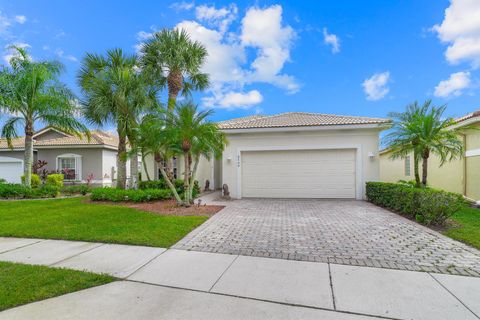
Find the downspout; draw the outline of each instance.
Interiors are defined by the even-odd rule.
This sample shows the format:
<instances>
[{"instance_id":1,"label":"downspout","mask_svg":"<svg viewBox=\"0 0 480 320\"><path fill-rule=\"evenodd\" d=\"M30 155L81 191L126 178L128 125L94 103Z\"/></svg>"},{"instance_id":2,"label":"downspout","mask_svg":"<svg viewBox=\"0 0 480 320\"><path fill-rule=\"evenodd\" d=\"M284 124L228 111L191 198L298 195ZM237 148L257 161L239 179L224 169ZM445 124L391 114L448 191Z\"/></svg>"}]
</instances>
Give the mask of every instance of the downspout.
<instances>
[{"instance_id":1,"label":"downspout","mask_svg":"<svg viewBox=\"0 0 480 320\"><path fill-rule=\"evenodd\" d=\"M463 161L463 178L464 176L463 183L463 194L466 198L467 196L467 162L466 151L467 147L466 142L467 142L466 138L466 134L463 134L462 132L463 144L464 148Z\"/></svg>"}]
</instances>

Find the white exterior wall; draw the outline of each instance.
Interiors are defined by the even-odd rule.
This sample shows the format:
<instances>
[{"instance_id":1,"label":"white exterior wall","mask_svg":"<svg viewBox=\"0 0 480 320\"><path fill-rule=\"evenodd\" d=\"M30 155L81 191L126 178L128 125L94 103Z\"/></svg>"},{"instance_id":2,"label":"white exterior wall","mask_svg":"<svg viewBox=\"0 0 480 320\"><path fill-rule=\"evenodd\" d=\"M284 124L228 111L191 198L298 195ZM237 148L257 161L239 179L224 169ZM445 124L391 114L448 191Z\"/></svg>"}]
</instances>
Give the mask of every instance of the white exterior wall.
<instances>
[{"instance_id":1,"label":"white exterior wall","mask_svg":"<svg viewBox=\"0 0 480 320\"><path fill-rule=\"evenodd\" d=\"M114 177L112 177L112 167L115 168L115 172L117 171L116 158L117 153L116 151L108 150L103 150L102 153L102 177L97 177L99 178L94 180L101 180L97 183L101 183L106 186L108 185L110 186L112 185L112 181L116 178L116 172Z\"/></svg>"},{"instance_id":2,"label":"white exterior wall","mask_svg":"<svg viewBox=\"0 0 480 320\"><path fill-rule=\"evenodd\" d=\"M328 130L323 130L267 132L237 133L227 134L228 144L223 154L222 165L222 183L227 184L230 191L230 195L234 198L241 198L241 182L239 181L241 176L241 152L251 150L282 150L333 149L344 148L357 150L357 176L356 180L357 186L357 198L364 198L365 181L379 181L379 162L378 149L379 139L378 134L381 129L358 129ZM375 157L369 157L369 153L373 153Z\"/></svg>"}]
</instances>

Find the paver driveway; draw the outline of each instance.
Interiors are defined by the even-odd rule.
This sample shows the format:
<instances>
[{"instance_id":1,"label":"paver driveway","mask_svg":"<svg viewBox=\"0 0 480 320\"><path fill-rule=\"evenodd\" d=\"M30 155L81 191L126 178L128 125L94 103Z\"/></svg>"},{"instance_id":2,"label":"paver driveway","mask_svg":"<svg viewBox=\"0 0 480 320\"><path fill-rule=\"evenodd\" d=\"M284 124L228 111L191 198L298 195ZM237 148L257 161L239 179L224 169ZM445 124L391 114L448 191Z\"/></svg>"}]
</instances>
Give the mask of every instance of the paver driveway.
<instances>
[{"instance_id":1,"label":"paver driveway","mask_svg":"<svg viewBox=\"0 0 480 320\"><path fill-rule=\"evenodd\" d=\"M279 258L295 260L314 261L363 266L372 266L386 268L480 276L480 251L453 240L386 210L364 201L344 200L299 200L245 199L230 202L225 208L174 246L180 249Z\"/></svg>"}]
</instances>

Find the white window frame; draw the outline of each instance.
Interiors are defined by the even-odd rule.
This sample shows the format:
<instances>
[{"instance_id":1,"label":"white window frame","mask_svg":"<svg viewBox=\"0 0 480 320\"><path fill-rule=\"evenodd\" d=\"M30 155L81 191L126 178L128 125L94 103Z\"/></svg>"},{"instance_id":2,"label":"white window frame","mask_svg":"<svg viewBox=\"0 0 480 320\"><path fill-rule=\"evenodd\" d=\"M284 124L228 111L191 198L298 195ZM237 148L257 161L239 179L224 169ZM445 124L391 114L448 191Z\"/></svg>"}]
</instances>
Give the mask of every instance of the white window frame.
<instances>
[{"instance_id":1,"label":"white window frame","mask_svg":"<svg viewBox=\"0 0 480 320\"><path fill-rule=\"evenodd\" d=\"M82 156L77 154L61 154L56 157L56 170L59 171L65 168L59 168L59 161L62 159L72 159L72 157L75 161L75 172L76 178L72 180L73 179L65 179L65 181L82 181Z\"/></svg>"},{"instance_id":2,"label":"white window frame","mask_svg":"<svg viewBox=\"0 0 480 320\"><path fill-rule=\"evenodd\" d=\"M406 156L404 160L404 175L410 177L411 175L411 158L410 156Z\"/></svg>"}]
</instances>

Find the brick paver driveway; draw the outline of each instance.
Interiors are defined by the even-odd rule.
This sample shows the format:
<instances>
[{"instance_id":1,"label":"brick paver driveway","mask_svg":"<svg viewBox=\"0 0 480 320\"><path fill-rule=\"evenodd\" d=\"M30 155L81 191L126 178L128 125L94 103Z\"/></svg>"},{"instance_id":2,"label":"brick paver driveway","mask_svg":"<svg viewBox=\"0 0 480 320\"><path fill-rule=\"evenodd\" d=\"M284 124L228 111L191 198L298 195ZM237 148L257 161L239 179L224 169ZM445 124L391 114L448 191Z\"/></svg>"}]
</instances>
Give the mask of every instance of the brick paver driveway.
<instances>
[{"instance_id":1,"label":"brick paver driveway","mask_svg":"<svg viewBox=\"0 0 480 320\"><path fill-rule=\"evenodd\" d=\"M174 246L174 248L191 250L321 262L326 262L364 266L373 266L387 268L480 276L480 251L453 240L386 210L366 202L350 200L290 200L252 199L232 201L221 211Z\"/></svg>"}]
</instances>

